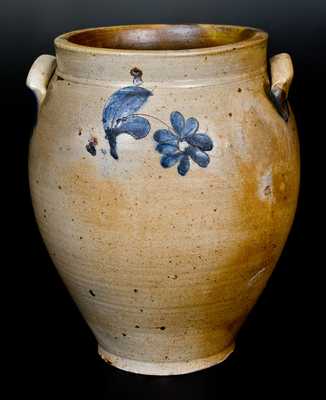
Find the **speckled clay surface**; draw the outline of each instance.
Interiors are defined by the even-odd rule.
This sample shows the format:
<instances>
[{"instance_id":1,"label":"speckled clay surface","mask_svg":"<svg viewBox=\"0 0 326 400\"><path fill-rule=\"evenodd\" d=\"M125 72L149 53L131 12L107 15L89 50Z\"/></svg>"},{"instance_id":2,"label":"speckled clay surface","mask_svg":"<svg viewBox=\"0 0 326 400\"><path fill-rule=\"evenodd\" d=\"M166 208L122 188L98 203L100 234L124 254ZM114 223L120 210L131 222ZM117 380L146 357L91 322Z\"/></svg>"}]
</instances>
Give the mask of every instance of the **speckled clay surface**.
<instances>
[{"instance_id":1,"label":"speckled clay surface","mask_svg":"<svg viewBox=\"0 0 326 400\"><path fill-rule=\"evenodd\" d=\"M101 356L116 367L139 373L163 375L185 373L205 368L224 360L233 349L235 335L266 284L285 243L295 212L299 181L299 164L298 143L295 121L291 111L287 122L278 112L268 94L270 86L267 74L266 44L267 34L250 29L247 38L232 42L225 40L243 28L194 26L201 33L217 31L226 44L192 49L112 49L92 47L91 30L87 33L84 45L71 43L69 33L56 39L56 68L41 102L37 126L31 139L29 169L32 198L38 224L47 248L65 284L97 339ZM199 125L197 133L210 137L213 147L205 152L208 157L204 168L189 157L186 175L179 174L177 163L169 168L163 168L154 133L171 125L171 114L177 110L186 119L195 118ZM115 92L127 87L144 88L152 93L137 110L149 123L150 131L138 141L130 133L117 136L118 160L112 156L103 123L103 112ZM44 62L49 65L48 79L54 70L52 58ZM173 29L168 26L150 26L152 30ZM140 71L140 83L130 71ZM124 123L129 116L122 116L115 124ZM97 39L96 45L103 46L104 40ZM146 27L126 27L132 31ZM107 31L101 30L100 39ZM173 31L169 37L173 44Z\"/></svg>"}]
</instances>

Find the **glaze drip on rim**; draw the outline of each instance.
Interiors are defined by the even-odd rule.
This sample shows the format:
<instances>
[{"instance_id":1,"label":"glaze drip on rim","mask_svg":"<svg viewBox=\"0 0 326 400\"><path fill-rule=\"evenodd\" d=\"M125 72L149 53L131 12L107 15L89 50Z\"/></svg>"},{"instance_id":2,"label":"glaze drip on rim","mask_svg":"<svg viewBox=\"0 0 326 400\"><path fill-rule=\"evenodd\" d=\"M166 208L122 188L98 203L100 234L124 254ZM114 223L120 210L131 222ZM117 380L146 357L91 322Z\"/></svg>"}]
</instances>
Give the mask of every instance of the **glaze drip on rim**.
<instances>
[{"instance_id":1,"label":"glaze drip on rim","mask_svg":"<svg viewBox=\"0 0 326 400\"><path fill-rule=\"evenodd\" d=\"M108 52L131 53L163 53L176 55L182 53L205 52L212 50L215 52L222 52L236 48L246 47L267 40L267 33L254 28L248 27L225 25L199 24L171 25L158 25L134 25L103 27L86 29L71 32L61 35L55 39L56 46L67 49L85 52L91 51L97 53Z\"/></svg>"}]
</instances>

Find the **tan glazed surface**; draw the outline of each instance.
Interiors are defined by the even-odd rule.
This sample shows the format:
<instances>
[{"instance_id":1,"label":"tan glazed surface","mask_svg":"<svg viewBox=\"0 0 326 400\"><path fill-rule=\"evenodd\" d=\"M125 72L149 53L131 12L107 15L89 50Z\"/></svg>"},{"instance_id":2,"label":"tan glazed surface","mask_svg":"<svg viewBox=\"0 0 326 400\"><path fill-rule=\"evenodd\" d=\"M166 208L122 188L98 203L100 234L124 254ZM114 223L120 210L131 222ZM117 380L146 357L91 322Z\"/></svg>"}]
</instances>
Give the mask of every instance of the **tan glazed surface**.
<instances>
[{"instance_id":1,"label":"tan glazed surface","mask_svg":"<svg viewBox=\"0 0 326 400\"><path fill-rule=\"evenodd\" d=\"M208 25L140 25L122 27L100 28L64 34L55 40L56 58L44 56L33 65L27 83L34 91L40 102L38 123L31 140L29 166L31 191L37 222L49 253L70 293L97 339L101 356L111 365L134 372L159 375L180 374L202 369L222 361L232 352L237 332L265 286L285 244L295 213L299 182L299 152L295 120L291 109L286 122L286 99L292 76L289 56L282 54L273 60L271 83L268 77L268 61L266 57L267 33L250 28ZM171 112L180 112L185 119L194 118L199 122L198 133L210 138L214 147L206 151L208 164L203 168L191 158L185 175L178 173L178 163L166 169L160 163L161 155L156 149L155 132L171 126ZM137 113L150 123L150 133L138 140L125 133L117 136L118 160L112 156L102 120L103 110L116 91L128 87L144 88L151 93ZM283 108L277 112L280 98ZM184 151L184 142L180 143L180 151Z\"/></svg>"}]
</instances>

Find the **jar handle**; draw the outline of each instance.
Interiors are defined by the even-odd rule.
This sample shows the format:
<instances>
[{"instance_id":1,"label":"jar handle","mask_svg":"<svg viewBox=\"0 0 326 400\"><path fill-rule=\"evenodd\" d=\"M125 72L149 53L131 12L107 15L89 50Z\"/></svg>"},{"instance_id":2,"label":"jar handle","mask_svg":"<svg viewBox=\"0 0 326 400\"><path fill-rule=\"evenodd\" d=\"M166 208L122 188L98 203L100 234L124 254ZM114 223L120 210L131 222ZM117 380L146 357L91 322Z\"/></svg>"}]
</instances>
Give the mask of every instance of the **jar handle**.
<instances>
[{"instance_id":1,"label":"jar handle","mask_svg":"<svg viewBox=\"0 0 326 400\"><path fill-rule=\"evenodd\" d=\"M46 95L48 85L49 81L53 74L55 70L56 66L56 57L49 55L41 55L35 60L30 69L26 80L26 84L34 93L37 99L39 107L41 105Z\"/></svg>"},{"instance_id":2,"label":"jar handle","mask_svg":"<svg viewBox=\"0 0 326 400\"><path fill-rule=\"evenodd\" d=\"M289 108L287 100L289 91L292 81L294 73L292 61L290 55L286 53L281 53L274 56L270 59L271 69L271 79L270 96L273 103L279 113L286 122L288 121L289 117Z\"/></svg>"}]
</instances>

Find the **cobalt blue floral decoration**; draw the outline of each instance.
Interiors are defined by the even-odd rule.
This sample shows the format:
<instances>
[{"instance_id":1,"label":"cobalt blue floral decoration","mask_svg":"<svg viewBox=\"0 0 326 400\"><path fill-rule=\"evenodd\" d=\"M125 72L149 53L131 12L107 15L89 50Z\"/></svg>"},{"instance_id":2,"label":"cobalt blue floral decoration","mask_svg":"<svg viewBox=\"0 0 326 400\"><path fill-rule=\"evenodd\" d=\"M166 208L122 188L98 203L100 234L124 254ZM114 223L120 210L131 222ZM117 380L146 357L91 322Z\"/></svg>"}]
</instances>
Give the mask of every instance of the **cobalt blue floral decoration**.
<instances>
[{"instance_id":1,"label":"cobalt blue floral decoration","mask_svg":"<svg viewBox=\"0 0 326 400\"><path fill-rule=\"evenodd\" d=\"M161 164L164 168L168 168L178 164L177 170L181 176L185 176L188 172L190 168L190 159L203 168L208 166L210 159L207 152L213 149L213 143L210 137L204 133L198 133L199 125L198 120L193 117L186 119L179 111L175 111L170 114L171 127L167 126L168 129L159 129L154 134L154 139L157 143L156 150L162 155L161 160ZM111 156L115 159L118 159L117 146L117 136L124 133L130 135L136 139L142 139L148 135L151 129L149 121L142 115L136 113L146 102L149 97L153 95L151 91L140 86L143 82L141 78L142 72L135 68L130 72L134 78L133 82L134 86L123 87L112 94L104 107L103 114L103 124L105 132L105 137L109 143ZM156 117L146 114L147 117L157 119ZM96 155L96 151L90 154Z\"/></svg>"},{"instance_id":2,"label":"cobalt blue floral decoration","mask_svg":"<svg viewBox=\"0 0 326 400\"><path fill-rule=\"evenodd\" d=\"M186 120L180 112L175 111L170 114L170 120L173 130L167 129L163 129L157 130L154 134L154 139L158 144L155 149L162 155L161 160L161 165L165 168L169 168L178 163L178 173L184 177L190 169L190 158L198 165L203 168L207 167L210 161L209 155L205 152L212 150L213 146L213 143L211 139L207 134L201 133L197 133L199 126L198 119L191 117Z\"/></svg>"},{"instance_id":3,"label":"cobalt blue floral decoration","mask_svg":"<svg viewBox=\"0 0 326 400\"><path fill-rule=\"evenodd\" d=\"M146 137L150 131L151 127L149 121L143 117L135 114L146 102L152 92L139 86L129 86L120 89L114 93L112 95L108 100L103 111L103 124L105 132L105 137L108 141L110 146L110 154L114 159L118 159L117 148L117 136L124 133L130 135L137 140Z\"/></svg>"}]
</instances>

